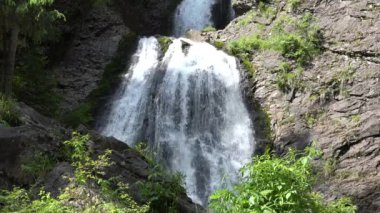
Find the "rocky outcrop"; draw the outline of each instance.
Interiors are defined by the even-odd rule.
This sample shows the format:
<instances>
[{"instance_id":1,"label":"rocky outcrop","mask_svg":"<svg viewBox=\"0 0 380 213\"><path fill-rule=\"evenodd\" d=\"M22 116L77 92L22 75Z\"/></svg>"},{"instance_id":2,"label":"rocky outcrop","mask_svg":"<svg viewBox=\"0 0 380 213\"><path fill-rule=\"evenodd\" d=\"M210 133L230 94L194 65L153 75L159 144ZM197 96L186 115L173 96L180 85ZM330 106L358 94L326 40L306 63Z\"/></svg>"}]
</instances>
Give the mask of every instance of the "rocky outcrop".
<instances>
[{"instance_id":1,"label":"rocky outcrop","mask_svg":"<svg viewBox=\"0 0 380 213\"><path fill-rule=\"evenodd\" d=\"M24 126L9 128L0 128L0 189L10 189L15 186L28 187L32 185L39 190L39 187L43 186L47 192L50 192L52 196L57 196L61 190L67 187L69 183L69 178L74 178L74 168L67 160L64 153L63 141L70 139L70 131L62 127L55 121L41 115L31 108L21 103L19 109ZM87 133L91 135L91 139L87 144L89 152L95 157L102 154L107 150L113 151L110 157L112 164L104 170L104 178L109 179L113 177L118 177L125 183L130 185L131 192L135 199L140 199L139 194L139 188L134 186L137 181L147 181L150 174L150 169L146 158L124 143L112 138L103 137L95 132L89 132L83 128L83 133ZM186 194L182 194L178 199L178 204L179 212L189 213L196 212L200 213L205 212L203 207L193 203ZM35 166L46 165L42 160L52 162L50 171L39 176L26 173L24 169L25 165ZM37 157L42 155L48 157L47 159Z\"/></svg>"},{"instance_id":2,"label":"rocky outcrop","mask_svg":"<svg viewBox=\"0 0 380 213\"><path fill-rule=\"evenodd\" d=\"M255 99L269 115L274 136L274 149L281 154L289 147L295 147L301 149L314 142L322 149L324 156L316 164L324 174L320 178L316 188L324 194L328 200L343 196L352 196L359 207L359 212L380 212L380 78L380 32L379 28L380 24L379 2L374 0L336 1L326 1L314 0L305 2L293 13L312 12L319 26L322 39L322 53L313 59L302 74L301 79L303 89L287 93L281 92L275 82L279 66L284 59L280 54L268 51L260 52L254 52L250 58L255 70L255 84L250 90L251 94ZM206 34L205 39L211 42L215 40L227 42L244 36L251 35L260 30L270 29L272 20L251 19L243 28L238 21L248 18L244 16L236 18L225 30ZM235 8L246 12L246 8L252 8L251 1L238 0L234 2ZM277 4L277 12L289 12L284 6L286 1Z\"/></svg>"},{"instance_id":3,"label":"rocky outcrop","mask_svg":"<svg viewBox=\"0 0 380 213\"><path fill-rule=\"evenodd\" d=\"M119 43L122 38L129 30L124 24L119 14L113 10L107 7L93 7L85 17L81 26L66 53L64 58L55 69L58 77L58 87L57 92L63 99L61 107L66 111L71 109L81 102L97 87L97 83L102 77L105 67L111 60L118 48Z\"/></svg>"}]
</instances>

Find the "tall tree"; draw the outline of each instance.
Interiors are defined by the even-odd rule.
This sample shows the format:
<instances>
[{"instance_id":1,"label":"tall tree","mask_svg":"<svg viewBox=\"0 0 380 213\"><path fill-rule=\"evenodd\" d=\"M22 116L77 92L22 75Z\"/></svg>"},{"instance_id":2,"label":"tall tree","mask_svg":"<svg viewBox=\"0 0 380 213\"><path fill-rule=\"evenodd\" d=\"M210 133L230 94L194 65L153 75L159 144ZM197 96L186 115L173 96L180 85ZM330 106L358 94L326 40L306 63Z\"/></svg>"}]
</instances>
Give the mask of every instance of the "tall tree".
<instances>
[{"instance_id":1,"label":"tall tree","mask_svg":"<svg viewBox=\"0 0 380 213\"><path fill-rule=\"evenodd\" d=\"M1 63L0 72L0 92L4 93L7 97L12 94L12 82L14 74L17 48L19 44L20 37L22 36L32 42L41 42L42 38L46 35L53 26L55 19L64 18L63 14L62 14L57 11L50 8L54 0L0 0L0 43L1 55L0 65Z\"/></svg>"}]
</instances>

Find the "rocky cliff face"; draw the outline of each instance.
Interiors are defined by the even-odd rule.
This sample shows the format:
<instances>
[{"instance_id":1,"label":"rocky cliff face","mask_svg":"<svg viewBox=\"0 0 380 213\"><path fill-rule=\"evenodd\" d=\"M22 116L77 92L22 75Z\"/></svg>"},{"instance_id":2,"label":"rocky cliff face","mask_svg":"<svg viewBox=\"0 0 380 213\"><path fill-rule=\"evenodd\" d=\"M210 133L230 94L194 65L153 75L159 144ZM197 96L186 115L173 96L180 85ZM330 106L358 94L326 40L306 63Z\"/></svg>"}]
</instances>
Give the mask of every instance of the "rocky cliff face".
<instances>
[{"instance_id":1,"label":"rocky cliff face","mask_svg":"<svg viewBox=\"0 0 380 213\"><path fill-rule=\"evenodd\" d=\"M248 91L261 105L269 115L274 136L274 148L278 153L282 153L289 147L303 148L314 141L323 151L324 157L316 163L324 173L318 184L317 189L324 193L329 200L343 195L353 197L359 206L359 212L380 212L380 65L380 5L378 1L372 0L336 1L326 1L314 0L303 3L293 12L297 17L308 11L314 15L320 28L322 51L305 69L300 79L306 89L285 93L280 91L276 85L276 76L278 68L283 60L281 55L270 51L256 52L249 58L256 70L255 75L255 86ZM206 40L213 41L217 40L226 42L250 35L264 28L264 31L271 28L273 22L279 14L289 12L286 6L286 1L281 1L276 7L277 15L267 18L253 18L244 28L239 24L240 20L247 19L249 13L239 17L223 30L205 35ZM234 2L234 7L240 15L256 5L250 1L239 0Z\"/></svg>"},{"instance_id":2,"label":"rocky cliff face","mask_svg":"<svg viewBox=\"0 0 380 213\"><path fill-rule=\"evenodd\" d=\"M77 32L67 51L63 60L61 60L55 70L58 77L58 92L63 98L62 109L69 110L76 106L84 100L97 86L97 82L99 82L106 66L111 60L118 48L118 45L123 36L130 31L124 24L119 14L113 10L107 7L93 7L84 17L81 24L78 28Z\"/></svg>"},{"instance_id":3,"label":"rocky cliff face","mask_svg":"<svg viewBox=\"0 0 380 213\"><path fill-rule=\"evenodd\" d=\"M125 34L134 33L141 36L159 34L170 34L172 30L172 17L176 7L180 2L180 0L162 0L158 1L154 0L144 1L122 0L116 0L109 6L95 6L85 1L74 2L63 0L58 0L56 3L57 7L68 17L68 23L61 26L66 40L61 48L66 49L63 59L59 58L55 71L58 77L58 88L57 92L63 99L61 107L64 111L70 111L84 101L97 86L102 77L105 68L117 51L119 43Z\"/></svg>"}]
</instances>

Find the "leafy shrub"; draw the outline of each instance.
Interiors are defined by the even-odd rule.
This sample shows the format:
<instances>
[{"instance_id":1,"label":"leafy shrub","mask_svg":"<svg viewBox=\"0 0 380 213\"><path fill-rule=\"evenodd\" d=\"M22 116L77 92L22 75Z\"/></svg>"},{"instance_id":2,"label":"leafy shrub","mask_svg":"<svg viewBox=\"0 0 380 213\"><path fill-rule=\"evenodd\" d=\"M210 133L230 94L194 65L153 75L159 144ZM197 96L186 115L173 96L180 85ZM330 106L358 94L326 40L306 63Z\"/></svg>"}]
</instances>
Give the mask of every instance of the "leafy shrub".
<instances>
[{"instance_id":1,"label":"leafy shrub","mask_svg":"<svg viewBox=\"0 0 380 213\"><path fill-rule=\"evenodd\" d=\"M73 133L72 139L64 142L66 156L71 162L75 169L75 179L69 179L70 183L56 198L51 197L49 193L47 193L43 190L40 191L38 198L30 191L23 189L17 187L10 191L4 190L0 192L0 212L55 212L59 213L74 212L100 212L131 213L146 213L149 209L149 204L143 205L137 204L128 193L128 186L120 182L115 183L117 178L102 179L104 169L110 165L110 150L94 159L90 155L87 149L87 143L90 138L88 135L81 135L77 133Z\"/></svg>"},{"instance_id":2,"label":"leafy shrub","mask_svg":"<svg viewBox=\"0 0 380 213\"><path fill-rule=\"evenodd\" d=\"M66 114L61 118L62 122L71 127L77 127L81 124L88 124L93 120L92 113L92 106L89 102L81 104L79 106L70 112Z\"/></svg>"},{"instance_id":3,"label":"leafy shrub","mask_svg":"<svg viewBox=\"0 0 380 213\"><path fill-rule=\"evenodd\" d=\"M282 16L275 22L271 33L266 37L256 34L233 41L228 44L227 49L231 54L238 56L244 53L251 54L255 51L272 50L281 53L284 57L295 61L300 66L307 64L311 60L313 56L319 53L319 46L318 27L313 24L313 19L312 15L308 13L303 16L300 20L287 16ZM295 30L284 31L287 27Z\"/></svg>"},{"instance_id":4,"label":"leafy shrub","mask_svg":"<svg viewBox=\"0 0 380 213\"><path fill-rule=\"evenodd\" d=\"M18 112L16 108L16 102L12 99L5 96L0 93L0 125L11 126L16 126L21 124L20 119L19 121L19 116Z\"/></svg>"},{"instance_id":5,"label":"leafy shrub","mask_svg":"<svg viewBox=\"0 0 380 213\"><path fill-rule=\"evenodd\" d=\"M304 156L298 157L295 151L290 150L288 154L281 158L271 156L267 153L261 156L254 158L252 162L248 164L242 169L243 179L241 183L236 185L232 190L223 189L218 191L210 197L210 207L217 213L225 213L263 212L267 213L282 212L315 212L348 213L355 212L356 209L346 197L335 202L329 203L324 202L321 195L312 191L313 181L313 177L311 161L315 156L319 154L315 149L308 148Z\"/></svg>"},{"instance_id":6,"label":"leafy shrub","mask_svg":"<svg viewBox=\"0 0 380 213\"><path fill-rule=\"evenodd\" d=\"M155 162L153 153L149 151L144 143L140 143L135 146L136 150L144 156L147 160L150 166L148 180L145 182L138 182L137 184L141 192L142 196L145 200L149 201L152 208L161 212L178 212L178 199L180 195L186 193L183 187L184 183L183 182L184 177L179 171L173 174L169 173L164 167L160 165Z\"/></svg>"},{"instance_id":7,"label":"leafy shrub","mask_svg":"<svg viewBox=\"0 0 380 213\"><path fill-rule=\"evenodd\" d=\"M27 175L31 175L32 176L36 179L41 176L44 175L53 168L56 162L56 160L47 154L45 153L40 152L35 152L34 155L24 160L23 159L23 163L21 166L22 171Z\"/></svg>"}]
</instances>

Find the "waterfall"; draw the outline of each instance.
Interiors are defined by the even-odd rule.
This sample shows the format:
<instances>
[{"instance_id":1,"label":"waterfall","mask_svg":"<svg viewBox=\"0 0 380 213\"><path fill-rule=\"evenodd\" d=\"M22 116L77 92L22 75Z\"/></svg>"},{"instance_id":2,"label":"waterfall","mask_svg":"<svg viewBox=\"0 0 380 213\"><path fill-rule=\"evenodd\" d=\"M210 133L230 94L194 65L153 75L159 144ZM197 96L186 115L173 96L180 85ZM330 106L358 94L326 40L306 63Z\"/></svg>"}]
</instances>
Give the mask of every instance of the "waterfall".
<instances>
[{"instance_id":1,"label":"waterfall","mask_svg":"<svg viewBox=\"0 0 380 213\"><path fill-rule=\"evenodd\" d=\"M138 136L143 132L144 125L143 125L145 113L147 109L149 89L153 75L158 65L159 45L157 41L154 37L140 39L137 51L133 56L132 63L128 72L123 78L122 85L112 99L110 109L102 120L99 126L101 126L103 134L114 137L129 144L144 139Z\"/></svg>"},{"instance_id":2,"label":"waterfall","mask_svg":"<svg viewBox=\"0 0 380 213\"><path fill-rule=\"evenodd\" d=\"M215 2L215 0L183 0L177 8L175 13L174 26L174 35L179 36L184 35L188 30L192 29L201 30L205 27L212 24L211 17L212 19L211 9Z\"/></svg>"},{"instance_id":3,"label":"waterfall","mask_svg":"<svg viewBox=\"0 0 380 213\"><path fill-rule=\"evenodd\" d=\"M240 81L240 75L235 58L219 50L207 43L201 43L182 38L174 39L164 56L155 37L141 39L128 72L125 76L122 84L112 99L104 117L100 122L100 131L107 136L112 136L131 145L145 140L151 149L156 153L157 160L172 171L178 171L184 174L187 193L195 202L206 205L209 195L217 189L229 187L238 180L240 168L249 161L254 150L254 142L252 124L247 110L244 104L239 85ZM197 27L208 23L210 19L210 10L213 1L197 0L184 0L177 10L181 12L178 24L190 18L189 16L203 12L196 21L178 26L179 32L195 23Z\"/></svg>"}]
</instances>

